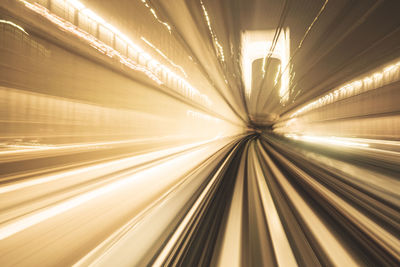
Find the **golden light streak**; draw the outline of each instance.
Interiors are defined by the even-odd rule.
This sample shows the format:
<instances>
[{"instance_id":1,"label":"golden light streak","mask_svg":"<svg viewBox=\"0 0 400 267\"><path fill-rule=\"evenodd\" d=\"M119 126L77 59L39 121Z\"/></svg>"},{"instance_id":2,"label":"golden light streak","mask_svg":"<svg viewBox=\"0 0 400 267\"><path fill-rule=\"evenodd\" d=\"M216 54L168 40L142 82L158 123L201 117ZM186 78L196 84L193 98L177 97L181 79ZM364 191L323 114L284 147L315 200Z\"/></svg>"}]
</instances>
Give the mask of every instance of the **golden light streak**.
<instances>
[{"instance_id":1,"label":"golden light streak","mask_svg":"<svg viewBox=\"0 0 400 267\"><path fill-rule=\"evenodd\" d=\"M15 148L27 148L24 149L0 151L0 156L8 156L13 154L39 151L52 150L75 149L80 148L101 147L113 145L128 144L139 143L143 143L148 142L154 140L154 139L147 138L145 139L122 140L120 141L101 142L93 143L76 144L60 145L41 145L37 144L33 145L6 145L6 147ZM160 140L159 136L156 140Z\"/></svg>"},{"instance_id":2,"label":"golden light streak","mask_svg":"<svg viewBox=\"0 0 400 267\"><path fill-rule=\"evenodd\" d=\"M166 60L174 67L178 69L182 72L183 75L187 78L188 76L182 67L176 64L170 59L159 49L150 42L144 37L142 35L141 39L148 45L152 48Z\"/></svg>"},{"instance_id":3,"label":"golden light streak","mask_svg":"<svg viewBox=\"0 0 400 267\"><path fill-rule=\"evenodd\" d=\"M126 51L120 52L100 40L96 37L87 32L68 21L52 13L45 7L37 3L32 4L25 0L18 0L21 2L29 9L44 17L62 29L85 41L99 52L109 57L117 60L122 64L133 70L142 72L159 85L164 85L162 76L162 72L166 73L170 77L183 87L181 88L170 88L181 93L185 97L198 102L208 107L212 106L212 101L205 95L201 93L184 79L156 60L152 58L149 54L145 53L143 49L123 34L117 29L77 0L68 0L65 2L81 14L86 16L93 21L103 26L112 32L116 36L125 42L128 47L144 58L147 62L141 64L130 58L124 55Z\"/></svg>"},{"instance_id":4,"label":"golden light streak","mask_svg":"<svg viewBox=\"0 0 400 267\"><path fill-rule=\"evenodd\" d=\"M365 214L356 208L343 198L340 197L336 194L314 178L310 176L305 172L286 159L283 159L291 169L296 171L304 180L310 188L312 188L316 191L321 192L331 203L335 203L345 214L348 214L349 219L364 231L367 236L374 238L375 235L379 236L378 243L383 246L392 253L397 253L400 245L400 240L394 236L392 234L379 224L377 223Z\"/></svg>"},{"instance_id":5,"label":"golden light streak","mask_svg":"<svg viewBox=\"0 0 400 267\"><path fill-rule=\"evenodd\" d=\"M307 29L299 44L297 49L300 49L302 46L304 41L308 35L313 26L316 22L324 10L329 0L325 0L324 4L323 5L316 16L314 18L312 22L308 28Z\"/></svg>"},{"instance_id":6,"label":"golden light streak","mask_svg":"<svg viewBox=\"0 0 400 267\"><path fill-rule=\"evenodd\" d=\"M0 226L0 241L37 224L85 203L91 200L107 194L130 185L136 181L145 180L155 175L161 175L163 168L167 166L171 165L171 161L180 161L197 154L206 149L204 148L197 148L197 149L176 157L167 161L129 176L123 179L114 182L94 190L79 195L63 202L43 209L10 222L4 224Z\"/></svg>"},{"instance_id":7,"label":"golden light streak","mask_svg":"<svg viewBox=\"0 0 400 267\"><path fill-rule=\"evenodd\" d=\"M155 11L148 3L147 0L141 0L142 3L144 3L144 5L148 8L155 19L161 24L165 26L168 30L171 35L171 26L167 23L161 20L160 20Z\"/></svg>"},{"instance_id":8,"label":"golden light streak","mask_svg":"<svg viewBox=\"0 0 400 267\"><path fill-rule=\"evenodd\" d=\"M350 138L343 138L332 136L333 137L315 136L304 135L290 134L285 134L284 136L292 139L297 140L314 143L316 143L328 145L343 146L350 147L369 147L369 144L360 142L355 142L354 139Z\"/></svg>"},{"instance_id":9,"label":"golden light streak","mask_svg":"<svg viewBox=\"0 0 400 267\"><path fill-rule=\"evenodd\" d=\"M13 26L13 27L18 29L24 33L29 36L29 34L20 26L11 21L0 19L0 23L7 24Z\"/></svg>"},{"instance_id":10,"label":"golden light streak","mask_svg":"<svg viewBox=\"0 0 400 267\"><path fill-rule=\"evenodd\" d=\"M306 226L316 231L315 239L319 244L331 261L331 262L337 266L357 266L356 262L348 251L342 247L339 240L323 221L312 208L308 205L306 201L289 181L287 177L283 174L265 151L261 150L262 155L263 155L279 183L285 191L290 202L299 210L301 210L300 216L301 216Z\"/></svg>"},{"instance_id":11,"label":"golden light streak","mask_svg":"<svg viewBox=\"0 0 400 267\"><path fill-rule=\"evenodd\" d=\"M24 3L26 7L39 14L46 18L61 28L86 41L87 41L90 46L94 48L98 51L106 55L111 58L116 58L123 64L134 70L140 71L146 74L150 78L154 81L159 84L164 84L153 72L146 68L137 64L132 60L124 56L120 53L108 45L99 40L92 35L77 27L73 24L56 15L51 13L48 9L36 3L32 4L24 0L19 0ZM85 14L93 14L87 12Z\"/></svg>"},{"instance_id":12,"label":"golden light streak","mask_svg":"<svg viewBox=\"0 0 400 267\"><path fill-rule=\"evenodd\" d=\"M47 175L33 179L27 180L22 182L18 182L0 187L0 194L8 193L13 191L18 190L40 184L46 183L60 179L77 175L88 174L86 173L91 172L97 170L104 170L106 169L108 173L141 164L163 157L189 149L191 149L208 143L214 140L207 140L209 141L198 142L167 149L157 151L130 157L122 159L94 165L87 167L79 168L74 170L61 172L57 174L51 175Z\"/></svg>"},{"instance_id":13,"label":"golden light streak","mask_svg":"<svg viewBox=\"0 0 400 267\"><path fill-rule=\"evenodd\" d=\"M212 28L210 19L208 15L208 13L202 0L200 0L200 2L207 25L214 44L217 52L217 56L223 63L225 60L224 53L222 45L219 42L217 37Z\"/></svg>"},{"instance_id":14,"label":"golden light streak","mask_svg":"<svg viewBox=\"0 0 400 267\"><path fill-rule=\"evenodd\" d=\"M383 86L394 82L400 79L400 61L397 62L388 66L382 67L381 66L380 70L351 82L331 91L323 96L317 99L298 109L292 114L289 116L292 118L298 116L303 113L310 111L335 102L349 97L357 95L364 92L383 87Z\"/></svg>"},{"instance_id":15,"label":"golden light streak","mask_svg":"<svg viewBox=\"0 0 400 267\"><path fill-rule=\"evenodd\" d=\"M253 165L256 175L255 177L257 181L259 189L261 199L265 213L269 216L267 222L278 265L279 266L291 266L295 267L298 266L296 260L295 256L294 256L288 239L285 233L285 230L281 222L279 214L267 184L266 182L266 178L263 173L260 163L255 154L254 147L252 147ZM258 143L259 147L261 145Z\"/></svg>"},{"instance_id":16,"label":"golden light streak","mask_svg":"<svg viewBox=\"0 0 400 267\"><path fill-rule=\"evenodd\" d=\"M286 78L282 79L282 80L284 84L282 84L279 93L280 91L280 97L281 97L280 101L282 104L286 103L289 99L289 93L290 93L289 89L290 81L293 80L293 76L291 79L291 75L290 72L293 58L301 48L303 44L304 41L312 28L317 21L324 10L329 0L325 0L325 1L321 8L317 14L314 18L312 22L307 29L305 33L300 41L298 46L297 47L294 51L291 57L289 58L290 53L287 53L288 58L286 59L285 60L286 64L283 64L284 68L280 74ZM290 49L290 42L289 44L286 48L286 49Z\"/></svg>"},{"instance_id":17,"label":"golden light streak","mask_svg":"<svg viewBox=\"0 0 400 267\"><path fill-rule=\"evenodd\" d=\"M169 239L167 243L159 254L154 263L154 266L161 266L170 251L181 235L184 231L187 225L189 224L195 213L213 186L216 182L222 171L224 166L225 166L233 153L233 149L225 159L221 166L213 176L198 198L197 198L195 203L191 207L178 227L173 234Z\"/></svg>"}]
</instances>

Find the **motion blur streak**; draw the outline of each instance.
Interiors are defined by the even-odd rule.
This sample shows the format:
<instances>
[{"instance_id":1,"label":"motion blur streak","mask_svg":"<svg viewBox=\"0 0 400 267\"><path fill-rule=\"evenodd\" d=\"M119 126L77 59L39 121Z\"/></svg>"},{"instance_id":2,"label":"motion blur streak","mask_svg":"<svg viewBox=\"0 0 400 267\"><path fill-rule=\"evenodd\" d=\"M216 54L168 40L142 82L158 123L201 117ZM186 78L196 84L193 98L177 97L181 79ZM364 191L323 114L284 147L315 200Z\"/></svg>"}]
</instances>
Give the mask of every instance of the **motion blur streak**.
<instances>
[{"instance_id":1,"label":"motion blur streak","mask_svg":"<svg viewBox=\"0 0 400 267\"><path fill-rule=\"evenodd\" d=\"M152 169L141 172L133 176L128 176L127 178L116 181L92 191L87 192L56 205L46 208L42 211L19 219L15 222L8 222L0 228L0 239L3 239L12 235L22 230L49 218L73 208L100 196L111 192L116 191L120 188L128 186L135 180L142 179L150 179L151 175L160 175L160 169L162 170L164 165L174 164L175 160L182 164L188 163L186 162L181 162L183 157L187 161L187 159L193 157L193 151L192 153L188 153L175 159L172 159L168 162L161 163ZM23 188L22 187L12 188L15 190ZM109 166L101 166L102 169ZM197 152L195 157L199 157ZM154 174L151 172L157 172Z\"/></svg>"},{"instance_id":2,"label":"motion blur streak","mask_svg":"<svg viewBox=\"0 0 400 267\"><path fill-rule=\"evenodd\" d=\"M10 21L0 19L0 23L8 24L20 30L24 33L28 35L29 35L22 27Z\"/></svg>"},{"instance_id":3,"label":"motion blur streak","mask_svg":"<svg viewBox=\"0 0 400 267\"><path fill-rule=\"evenodd\" d=\"M0 266L220 266L224 267L273 266L400 266L400 7L400 0L239 0L231 1L209 0L1 0L0 6Z\"/></svg>"}]
</instances>

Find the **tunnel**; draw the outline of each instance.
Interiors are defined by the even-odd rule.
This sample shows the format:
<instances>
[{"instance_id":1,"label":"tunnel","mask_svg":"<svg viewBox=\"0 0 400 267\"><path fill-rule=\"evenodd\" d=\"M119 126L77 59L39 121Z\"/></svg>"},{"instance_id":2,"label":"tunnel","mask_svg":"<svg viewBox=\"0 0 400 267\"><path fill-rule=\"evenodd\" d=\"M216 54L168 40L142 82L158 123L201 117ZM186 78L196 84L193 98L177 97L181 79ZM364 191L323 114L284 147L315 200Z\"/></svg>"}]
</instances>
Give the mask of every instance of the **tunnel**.
<instances>
[{"instance_id":1,"label":"tunnel","mask_svg":"<svg viewBox=\"0 0 400 267\"><path fill-rule=\"evenodd\" d=\"M216 266L227 267L400 266L400 0L35 0L0 0L0 266Z\"/></svg>"}]
</instances>

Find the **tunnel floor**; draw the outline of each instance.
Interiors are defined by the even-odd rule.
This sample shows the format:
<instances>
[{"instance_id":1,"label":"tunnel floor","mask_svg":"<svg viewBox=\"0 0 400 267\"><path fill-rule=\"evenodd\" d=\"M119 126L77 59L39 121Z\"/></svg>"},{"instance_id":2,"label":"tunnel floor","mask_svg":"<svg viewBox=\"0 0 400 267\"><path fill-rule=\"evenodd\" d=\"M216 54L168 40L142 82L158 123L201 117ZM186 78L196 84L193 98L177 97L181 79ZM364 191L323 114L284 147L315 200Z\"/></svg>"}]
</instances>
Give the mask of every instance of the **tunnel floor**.
<instances>
[{"instance_id":1,"label":"tunnel floor","mask_svg":"<svg viewBox=\"0 0 400 267\"><path fill-rule=\"evenodd\" d=\"M349 266L354 265L377 266L396 266L398 259L396 246L399 224L397 180L392 179L399 171L398 158L393 156L390 145L379 149L380 156L368 153L373 148L335 147L286 139L275 135L255 134L240 138L182 147L166 148L165 156L160 155L160 143L154 144L158 149L154 152L128 153L139 148L124 145L128 154L122 155L120 146L99 148L94 151L65 150L57 156L43 154L42 159L21 153L0 164L8 173L2 180L1 196L3 207L0 216L7 219L6 227L0 228L2 254L0 261L20 264L26 261L37 261L59 246L68 246L63 259L49 257L45 262L84 265L95 260L96 264L191 266L232 266L238 264L244 266ZM188 167L177 179L149 188L151 175L174 174L167 171L194 160L199 160L199 156L204 158L201 162ZM205 157L200 154L207 147L220 146L217 152ZM27 235L37 237L16 248L9 245L26 239ZM35 244L42 236L51 241L37 250ZM14 256L31 250L31 256L24 259ZM78 238L74 245L69 244L71 237ZM147 190L151 190L150 198L143 197ZM83 230L88 238L79 238ZM41 166L41 160L46 161L46 169ZM19 164L25 166L23 171L18 169ZM99 211L93 214L93 204ZM88 252L74 255L73 251ZM96 244L95 250L86 250Z\"/></svg>"}]
</instances>

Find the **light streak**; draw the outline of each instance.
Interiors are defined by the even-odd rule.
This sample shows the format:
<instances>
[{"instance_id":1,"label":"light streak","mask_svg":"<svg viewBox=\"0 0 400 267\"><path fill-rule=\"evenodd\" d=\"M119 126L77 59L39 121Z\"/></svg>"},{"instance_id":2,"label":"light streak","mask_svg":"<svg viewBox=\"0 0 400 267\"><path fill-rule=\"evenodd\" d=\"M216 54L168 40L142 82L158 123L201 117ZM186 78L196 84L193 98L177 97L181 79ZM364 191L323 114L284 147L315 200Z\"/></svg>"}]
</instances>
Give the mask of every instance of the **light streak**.
<instances>
[{"instance_id":1,"label":"light streak","mask_svg":"<svg viewBox=\"0 0 400 267\"><path fill-rule=\"evenodd\" d=\"M175 63L170 59L159 49L147 40L146 38L142 36L141 38L145 43L151 47L166 60L173 66L178 69L183 73L186 78L188 77L186 73L183 68Z\"/></svg>"},{"instance_id":2,"label":"light streak","mask_svg":"<svg viewBox=\"0 0 400 267\"><path fill-rule=\"evenodd\" d=\"M304 41L312 28L317 21L324 10L329 0L325 0L325 1L321 8L317 14L314 18L312 22L307 29L305 33L300 41L298 46L297 47L294 51L291 57L285 59L286 64L282 64L285 66L281 72L281 76L282 76L286 77L281 81L285 84L282 84L280 89L279 91L280 99L280 103L286 103L289 99L289 85L291 80L290 78L291 74L289 73L291 69L291 62L292 62L294 57L295 57L302 46ZM286 56L290 56L290 53L287 53ZM290 49L287 45L286 49Z\"/></svg>"},{"instance_id":3,"label":"light streak","mask_svg":"<svg viewBox=\"0 0 400 267\"><path fill-rule=\"evenodd\" d=\"M51 175L45 175L39 178L28 180L7 185L3 185L0 189L0 194L8 193L13 191L18 190L36 185L55 181L60 179L77 175L87 174L89 172L107 169L108 173L126 168L131 167L163 157L186 150L193 148L212 142L208 140L209 141L198 142L187 145L184 145L172 148L161 150L140 155L112 161L81 168L76 169L69 171L61 172L57 174Z\"/></svg>"},{"instance_id":4,"label":"light streak","mask_svg":"<svg viewBox=\"0 0 400 267\"><path fill-rule=\"evenodd\" d=\"M65 31L70 33L83 40L88 44L99 52L109 57L117 60L122 64L131 69L136 71L140 71L159 85L164 85L162 74L164 72L175 81L182 86L182 89L169 87L175 91L194 101L198 101L202 104L208 107L212 106L212 102L206 95L202 94L187 81L156 60L152 58L149 54L145 53L143 49L135 43L113 26L109 24L102 18L77 0L66 0L70 7L75 9L80 14L101 25L111 31L114 36L124 41L127 48L131 49L146 60L146 62L141 64L123 54L127 50L120 52L100 40L96 37L66 20L52 13L45 7L37 3L32 4L25 0L20 0L27 8L44 17ZM141 1L145 3L147 1L143 0Z\"/></svg>"},{"instance_id":5,"label":"light streak","mask_svg":"<svg viewBox=\"0 0 400 267\"><path fill-rule=\"evenodd\" d=\"M0 23L7 24L13 26L15 28L16 28L24 33L29 36L29 35L24 29L24 28L18 25L13 22L6 20L4 20L0 19Z\"/></svg>"},{"instance_id":6,"label":"light streak","mask_svg":"<svg viewBox=\"0 0 400 267\"><path fill-rule=\"evenodd\" d=\"M150 177L153 177L157 175L161 175L163 168L171 165L171 161L178 162L183 161L189 157L193 157L206 148L198 148L195 150L178 156L174 158L150 168L144 170L96 189L72 198L58 204L40 210L4 224L0 226L0 240L2 240L46 220L79 206L84 204L89 201L107 194L130 186L137 181L142 181L146 180Z\"/></svg>"},{"instance_id":7,"label":"light streak","mask_svg":"<svg viewBox=\"0 0 400 267\"><path fill-rule=\"evenodd\" d=\"M203 201L218 179L223 169L222 167L226 165L228 161L231 157L233 153L233 149L220 166L221 166L213 176L209 182L203 190L200 195L193 204L179 225L162 250L159 254L155 261L153 265L156 266L162 266L164 260L167 256L169 252L177 241L180 236L185 230L186 227L188 226L196 211L200 206Z\"/></svg>"},{"instance_id":8,"label":"light streak","mask_svg":"<svg viewBox=\"0 0 400 267\"><path fill-rule=\"evenodd\" d=\"M285 231L279 216L278 212L271 194L269 189L261 166L259 161L255 155L256 155L255 151L253 146L253 164L252 168L254 169L256 175L255 176L259 189L261 202L264 209L264 213L268 214L268 218L267 223L270 230L271 238L274 248L275 253L277 257L278 266L298 266L295 258L291 250L289 242L285 234Z\"/></svg>"},{"instance_id":9,"label":"light streak","mask_svg":"<svg viewBox=\"0 0 400 267\"><path fill-rule=\"evenodd\" d=\"M301 48L304 41L308 35L313 26L316 22L324 10L329 0L325 0L324 4L323 5L316 16L314 18L312 22L307 29L300 42L297 49L299 49Z\"/></svg>"},{"instance_id":10,"label":"light streak","mask_svg":"<svg viewBox=\"0 0 400 267\"><path fill-rule=\"evenodd\" d=\"M128 67L134 70L140 71L146 74L150 78L160 85L164 83L156 76L155 76L153 72L146 68L137 64L132 60L124 56L120 53L108 45L107 45L92 35L77 27L73 24L53 14L46 8L36 3L32 4L24 0L19 0L24 3L26 7L48 19L48 20L79 38L84 40L92 47L111 58L115 58ZM91 13L85 13L88 14L93 14Z\"/></svg>"},{"instance_id":11,"label":"light streak","mask_svg":"<svg viewBox=\"0 0 400 267\"><path fill-rule=\"evenodd\" d=\"M217 37L212 28L210 19L208 15L208 13L202 0L200 0L200 2L203 12L205 19L207 23L208 28L213 41L213 43L217 52L217 55L219 59L223 62L225 61L224 53L222 45L219 42Z\"/></svg>"},{"instance_id":12,"label":"light streak","mask_svg":"<svg viewBox=\"0 0 400 267\"><path fill-rule=\"evenodd\" d=\"M143 2L144 4L150 11L150 12L157 21L161 24L165 26L168 30L171 35L171 26L167 23L159 19L159 18L154 9L148 4L147 0L141 0L142 4Z\"/></svg>"},{"instance_id":13,"label":"light streak","mask_svg":"<svg viewBox=\"0 0 400 267\"><path fill-rule=\"evenodd\" d=\"M375 89L382 87L388 84L396 81L400 79L400 61L385 67L381 67L380 70L366 76L359 78L354 81L341 86L338 88L333 90L321 97L313 101L298 109L292 114L289 116L292 118L304 113L349 97L353 96Z\"/></svg>"},{"instance_id":14,"label":"light streak","mask_svg":"<svg viewBox=\"0 0 400 267\"><path fill-rule=\"evenodd\" d=\"M352 141L357 139L334 137L335 136L330 137L316 136L303 135L291 134L285 134L284 136L291 139L303 141L312 143L316 143L328 145L342 146L351 147L369 147L369 144L354 141Z\"/></svg>"},{"instance_id":15,"label":"light streak","mask_svg":"<svg viewBox=\"0 0 400 267\"><path fill-rule=\"evenodd\" d=\"M31 152L43 151L50 150L54 151L55 150L71 149L95 147L95 148L111 146L116 145L126 144L141 143L149 142L154 140L154 138L146 138L144 139L123 140L119 141L102 142L94 143L77 144L59 145L41 145L37 144L33 145L7 145L4 147L15 148L25 148L27 149L10 150L4 151L0 151L0 156L8 156L13 154L17 154ZM158 136L156 140L160 140L162 138Z\"/></svg>"}]
</instances>

